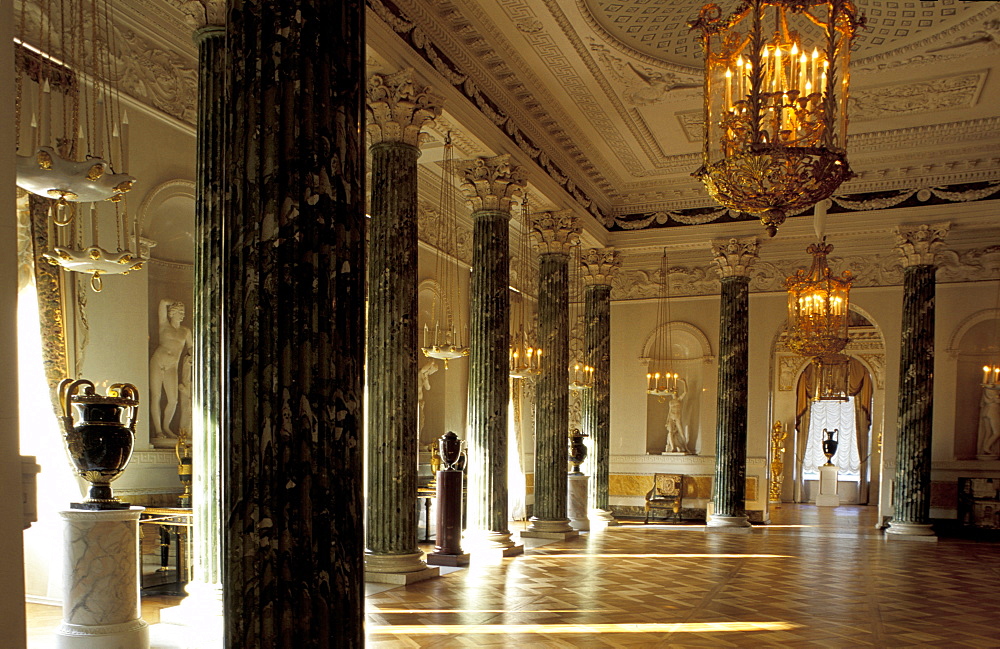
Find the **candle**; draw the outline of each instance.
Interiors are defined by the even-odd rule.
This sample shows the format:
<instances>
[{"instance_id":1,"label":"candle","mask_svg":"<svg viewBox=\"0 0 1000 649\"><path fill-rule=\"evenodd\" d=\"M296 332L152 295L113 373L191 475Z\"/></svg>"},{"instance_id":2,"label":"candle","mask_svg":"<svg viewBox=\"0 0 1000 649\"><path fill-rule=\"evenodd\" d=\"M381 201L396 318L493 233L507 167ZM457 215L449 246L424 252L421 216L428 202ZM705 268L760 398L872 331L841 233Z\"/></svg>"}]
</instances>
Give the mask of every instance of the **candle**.
<instances>
[{"instance_id":1,"label":"candle","mask_svg":"<svg viewBox=\"0 0 1000 649\"><path fill-rule=\"evenodd\" d=\"M995 384L999 382L1000 382L1000 367L995 367L993 371L994 373L992 383Z\"/></svg>"},{"instance_id":2,"label":"candle","mask_svg":"<svg viewBox=\"0 0 1000 649\"><path fill-rule=\"evenodd\" d=\"M990 367L988 366L984 366L983 369L984 374L983 375L982 383L986 384L988 380L990 372Z\"/></svg>"},{"instance_id":3,"label":"candle","mask_svg":"<svg viewBox=\"0 0 1000 649\"><path fill-rule=\"evenodd\" d=\"M736 64L737 70L737 92L740 100L744 99L745 94L744 90L745 86L745 74L746 74L744 58L740 55L737 60Z\"/></svg>"},{"instance_id":4,"label":"candle","mask_svg":"<svg viewBox=\"0 0 1000 649\"><path fill-rule=\"evenodd\" d=\"M653 389L652 388L652 375L651 373L647 373L647 390Z\"/></svg>"},{"instance_id":5,"label":"candle","mask_svg":"<svg viewBox=\"0 0 1000 649\"><path fill-rule=\"evenodd\" d=\"M732 69L727 67L725 74L725 98L724 109L729 111L733 102L731 84L732 78Z\"/></svg>"},{"instance_id":6,"label":"candle","mask_svg":"<svg viewBox=\"0 0 1000 649\"><path fill-rule=\"evenodd\" d=\"M427 347L428 345L428 339L429 331L428 326L429 325L425 324L423 334L423 347Z\"/></svg>"},{"instance_id":7,"label":"candle","mask_svg":"<svg viewBox=\"0 0 1000 649\"><path fill-rule=\"evenodd\" d=\"M773 91L778 92L785 89L784 80L781 47L776 46L774 52L774 82Z\"/></svg>"}]
</instances>

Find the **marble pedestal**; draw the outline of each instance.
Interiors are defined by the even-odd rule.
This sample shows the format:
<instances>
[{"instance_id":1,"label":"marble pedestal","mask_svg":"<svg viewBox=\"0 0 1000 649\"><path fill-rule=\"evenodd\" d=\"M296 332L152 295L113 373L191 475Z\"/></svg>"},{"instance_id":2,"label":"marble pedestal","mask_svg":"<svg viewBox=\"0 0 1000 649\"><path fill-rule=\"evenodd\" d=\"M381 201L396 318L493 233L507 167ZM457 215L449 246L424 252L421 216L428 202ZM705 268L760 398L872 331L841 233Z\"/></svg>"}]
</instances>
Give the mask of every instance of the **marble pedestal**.
<instances>
[{"instance_id":1,"label":"marble pedestal","mask_svg":"<svg viewBox=\"0 0 1000 649\"><path fill-rule=\"evenodd\" d=\"M568 518L564 519L548 520L540 520L533 517L529 520L532 526L531 528L520 532L520 538L532 538L556 540L564 540L578 536L578 531L571 528L567 531L570 521Z\"/></svg>"},{"instance_id":2,"label":"marble pedestal","mask_svg":"<svg viewBox=\"0 0 1000 649\"><path fill-rule=\"evenodd\" d=\"M839 470L837 466L830 464L819 466L819 492L816 497L815 504L818 506L830 506L835 507L841 505L838 493L838 482Z\"/></svg>"},{"instance_id":3,"label":"marble pedestal","mask_svg":"<svg viewBox=\"0 0 1000 649\"><path fill-rule=\"evenodd\" d=\"M589 476L582 474L576 475L570 474L567 479L567 514L572 528L578 531L587 531L591 528L588 513L587 500Z\"/></svg>"},{"instance_id":4,"label":"marble pedestal","mask_svg":"<svg viewBox=\"0 0 1000 649\"><path fill-rule=\"evenodd\" d=\"M423 562L423 552L392 555L376 555L366 552L365 559L365 583L381 583L399 585L405 585L437 577L441 574L438 567L427 567Z\"/></svg>"},{"instance_id":5,"label":"marble pedestal","mask_svg":"<svg viewBox=\"0 0 1000 649\"><path fill-rule=\"evenodd\" d=\"M130 509L105 511L66 510L59 512L64 521L64 568L63 621L55 632L57 649L149 649L149 626L142 620L139 599L140 578L139 559L138 523L143 507L131 507Z\"/></svg>"}]
</instances>

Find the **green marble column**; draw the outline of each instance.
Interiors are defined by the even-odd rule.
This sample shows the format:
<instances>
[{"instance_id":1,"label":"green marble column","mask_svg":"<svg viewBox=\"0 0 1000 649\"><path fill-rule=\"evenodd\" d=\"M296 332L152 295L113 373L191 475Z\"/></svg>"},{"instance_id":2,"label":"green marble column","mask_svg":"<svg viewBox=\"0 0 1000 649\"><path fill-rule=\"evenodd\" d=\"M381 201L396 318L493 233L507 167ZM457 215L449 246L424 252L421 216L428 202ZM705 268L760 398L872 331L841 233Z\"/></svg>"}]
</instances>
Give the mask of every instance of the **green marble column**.
<instances>
[{"instance_id":1,"label":"green marble column","mask_svg":"<svg viewBox=\"0 0 1000 649\"><path fill-rule=\"evenodd\" d=\"M507 451L509 384L509 223L512 198L520 196L525 183L521 168L511 165L509 154L460 162L456 165L463 177L462 190L473 211L473 258L470 291L470 330L469 427L467 474L467 524L464 547L471 552L496 551L508 556L522 552L523 546L513 544L508 524Z\"/></svg>"},{"instance_id":2,"label":"green marble column","mask_svg":"<svg viewBox=\"0 0 1000 649\"><path fill-rule=\"evenodd\" d=\"M591 521L616 524L609 508L610 425L610 374L611 284L614 274L621 265L620 254L614 248L588 249L581 258L581 269L585 290L585 313L584 349L587 364L594 368L594 387L583 394L582 415L584 432L590 438L590 449L587 461L590 477L588 492L588 505Z\"/></svg>"},{"instance_id":3,"label":"green marble column","mask_svg":"<svg viewBox=\"0 0 1000 649\"><path fill-rule=\"evenodd\" d=\"M289 0L229 0L227 66L229 91L223 253L223 365L226 373L223 420L225 639L227 649L357 647L364 646L362 460L365 269L365 154L362 134L364 95L364 5L361 1Z\"/></svg>"},{"instance_id":4,"label":"green marble column","mask_svg":"<svg viewBox=\"0 0 1000 649\"><path fill-rule=\"evenodd\" d=\"M935 295L935 276L934 253L943 245L949 225L929 226L925 225L913 230L897 230L897 247L904 261L903 303L901 333L899 393L897 415L897 445L893 500L894 514L887 532L893 537L932 537L934 533L930 524L930 489L933 406Z\"/></svg>"},{"instance_id":5,"label":"green marble column","mask_svg":"<svg viewBox=\"0 0 1000 649\"><path fill-rule=\"evenodd\" d=\"M567 513L567 495L569 411L569 295L568 268L570 248L578 243L580 228L578 220L569 209L557 212L544 212L531 219L531 229L540 254L538 285L538 344L544 352L542 373L536 378L534 496L533 515L528 529L520 534L522 538L569 538L578 534L569 524Z\"/></svg>"},{"instance_id":6,"label":"green marble column","mask_svg":"<svg viewBox=\"0 0 1000 649\"><path fill-rule=\"evenodd\" d=\"M368 392L367 451L367 512L365 568L367 581L403 584L437 576L439 568L428 568L417 545L417 508L401 505L414 502L417 489L417 356L420 352L417 333L417 168L420 128L441 112L425 88L413 84L412 71L406 70L391 75L371 74L368 85L367 131L371 154L371 185L368 260L367 386Z\"/></svg>"},{"instance_id":7,"label":"green marble column","mask_svg":"<svg viewBox=\"0 0 1000 649\"><path fill-rule=\"evenodd\" d=\"M713 512L707 523L709 528L748 528L750 524L745 509L746 452L747 438L747 392L749 336L749 270L757 256L758 244L756 238L712 242L716 265L721 278L719 361L716 427L716 466L713 484Z\"/></svg>"}]
</instances>

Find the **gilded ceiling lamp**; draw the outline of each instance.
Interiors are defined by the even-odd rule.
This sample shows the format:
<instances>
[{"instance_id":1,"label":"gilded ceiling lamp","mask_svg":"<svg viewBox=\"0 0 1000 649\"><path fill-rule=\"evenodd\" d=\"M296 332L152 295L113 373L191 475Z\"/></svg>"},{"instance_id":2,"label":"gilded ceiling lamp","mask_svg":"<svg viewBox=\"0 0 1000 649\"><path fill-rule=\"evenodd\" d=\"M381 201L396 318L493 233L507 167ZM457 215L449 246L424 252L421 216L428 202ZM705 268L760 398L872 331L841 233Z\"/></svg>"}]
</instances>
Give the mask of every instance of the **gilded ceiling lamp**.
<instances>
[{"instance_id":1,"label":"gilded ceiling lamp","mask_svg":"<svg viewBox=\"0 0 1000 649\"><path fill-rule=\"evenodd\" d=\"M705 55L705 139L702 165L693 175L700 177L712 197L727 208L758 215L771 237L787 217L829 197L844 181L853 177L846 158L846 143L850 45L856 32L864 23L849 0L745 0L729 18L723 18L718 4L704 5L691 29L700 29Z\"/></svg>"},{"instance_id":2,"label":"gilded ceiling lamp","mask_svg":"<svg viewBox=\"0 0 1000 649\"><path fill-rule=\"evenodd\" d=\"M128 214L125 198L135 180L128 172L128 120L121 107L119 90L111 83L121 79L112 45L113 4L108 0L55 0L41 5L42 14L37 21L27 21L28 3L22 3L19 36L15 39L16 87L15 91L16 181L19 187L51 201L51 224L48 245L43 255L51 263L73 271L91 274L92 289L100 291L103 275L124 274L142 268L145 260L136 219Z\"/></svg>"},{"instance_id":3,"label":"gilded ceiling lamp","mask_svg":"<svg viewBox=\"0 0 1000 649\"><path fill-rule=\"evenodd\" d=\"M435 276L440 280L442 296L433 304L433 332L429 324L425 324L421 350L425 357L443 360L445 369L448 370L448 361L468 356L470 351L465 342L467 331L462 318L460 276L462 271L455 261L458 249L458 220L456 209L458 199L452 176L455 170L453 146L449 132L445 137L439 203L440 216L438 223L437 242L435 256Z\"/></svg>"},{"instance_id":4,"label":"gilded ceiling lamp","mask_svg":"<svg viewBox=\"0 0 1000 649\"><path fill-rule=\"evenodd\" d=\"M660 275L661 279L660 292L657 307L657 329L654 335L652 354L647 374L647 393L663 401L668 397L676 397L678 393L679 374L673 371L672 358L673 351L671 331L672 325L670 314L669 289L669 268L667 260L666 247L664 249L660 264Z\"/></svg>"},{"instance_id":5,"label":"gilded ceiling lamp","mask_svg":"<svg viewBox=\"0 0 1000 649\"><path fill-rule=\"evenodd\" d=\"M810 245L807 250L813 257L812 265L807 272L799 270L785 281L788 294L788 333L787 344L791 350L802 356L813 357L835 354L841 351L848 344L848 315L849 293L853 280L850 271L846 271L839 277L833 275L828 265L827 256L834 247L824 242Z\"/></svg>"}]
</instances>

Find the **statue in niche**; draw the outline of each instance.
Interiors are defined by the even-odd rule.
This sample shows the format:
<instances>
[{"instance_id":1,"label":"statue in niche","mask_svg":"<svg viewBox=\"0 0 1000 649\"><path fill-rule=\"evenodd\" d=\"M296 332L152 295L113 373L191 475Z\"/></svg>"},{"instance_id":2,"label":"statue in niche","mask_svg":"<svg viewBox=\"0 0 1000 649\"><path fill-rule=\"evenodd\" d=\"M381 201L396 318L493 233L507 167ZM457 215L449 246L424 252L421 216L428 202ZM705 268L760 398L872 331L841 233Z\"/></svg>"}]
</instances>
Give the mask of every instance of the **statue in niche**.
<instances>
[{"instance_id":1,"label":"statue in niche","mask_svg":"<svg viewBox=\"0 0 1000 649\"><path fill-rule=\"evenodd\" d=\"M432 360L420 367L418 374L418 392L417 415L417 421L418 435L422 436L424 429L424 392L431 390L430 376L437 372L438 368L436 361Z\"/></svg>"},{"instance_id":2,"label":"statue in niche","mask_svg":"<svg viewBox=\"0 0 1000 649\"><path fill-rule=\"evenodd\" d=\"M687 395L686 381L682 380L678 384L678 393L670 398L668 406L668 412L665 426L667 435L665 450L665 454L689 454L686 438L686 428L683 424L681 415L682 403Z\"/></svg>"},{"instance_id":3,"label":"statue in niche","mask_svg":"<svg viewBox=\"0 0 1000 649\"><path fill-rule=\"evenodd\" d=\"M163 298L158 305L158 346L154 351L150 359L150 406L152 426L152 437L176 438L177 434L170 427L177 409L179 392L179 364L185 349L191 350L192 340L191 330L181 325L186 313L185 305L181 302Z\"/></svg>"},{"instance_id":4,"label":"statue in niche","mask_svg":"<svg viewBox=\"0 0 1000 649\"><path fill-rule=\"evenodd\" d=\"M1000 386L992 385L983 385L980 409L980 416L978 434L978 450L977 457L981 459L994 459L1000 456Z\"/></svg>"}]
</instances>

